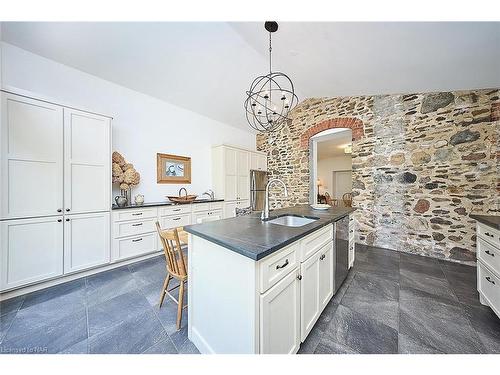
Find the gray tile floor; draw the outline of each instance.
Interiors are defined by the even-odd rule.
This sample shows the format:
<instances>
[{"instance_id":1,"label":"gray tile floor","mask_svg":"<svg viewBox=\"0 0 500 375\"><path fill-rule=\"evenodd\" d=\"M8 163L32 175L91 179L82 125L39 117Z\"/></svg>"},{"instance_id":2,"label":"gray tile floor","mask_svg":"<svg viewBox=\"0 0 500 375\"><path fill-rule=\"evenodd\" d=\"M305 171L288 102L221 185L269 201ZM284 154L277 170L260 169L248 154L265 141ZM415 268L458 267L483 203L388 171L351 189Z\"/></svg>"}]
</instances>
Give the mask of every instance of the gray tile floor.
<instances>
[{"instance_id":1,"label":"gray tile floor","mask_svg":"<svg viewBox=\"0 0 500 375\"><path fill-rule=\"evenodd\" d=\"M187 310L183 313L182 330L176 331L176 305L167 297L161 309L157 309L160 292L165 275L165 261L163 255L144 261L63 284L9 300L0 303L0 353L198 353L197 348L187 339Z\"/></svg>"},{"instance_id":2,"label":"gray tile floor","mask_svg":"<svg viewBox=\"0 0 500 375\"><path fill-rule=\"evenodd\" d=\"M299 353L314 353L318 354L345 353L500 353L500 320L490 308L480 304L476 288L476 268L438 260L371 247L356 245L356 263L351 270L345 283L326 308L306 340L301 346Z\"/></svg>"},{"instance_id":3,"label":"gray tile floor","mask_svg":"<svg viewBox=\"0 0 500 375\"><path fill-rule=\"evenodd\" d=\"M355 264L343 286L330 302L298 353L500 353L500 319L487 307L480 305L475 286L476 268L375 248L357 245L357 256ZM165 274L164 258L160 256L148 260L67 283L0 303L0 353L18 352L59 353L198 353L197 349L187 338L187 312L184 317L181 330L176 332L176 305L167 298L161 310L157 306L159 294Z\"/></svg>"}]
</instances>

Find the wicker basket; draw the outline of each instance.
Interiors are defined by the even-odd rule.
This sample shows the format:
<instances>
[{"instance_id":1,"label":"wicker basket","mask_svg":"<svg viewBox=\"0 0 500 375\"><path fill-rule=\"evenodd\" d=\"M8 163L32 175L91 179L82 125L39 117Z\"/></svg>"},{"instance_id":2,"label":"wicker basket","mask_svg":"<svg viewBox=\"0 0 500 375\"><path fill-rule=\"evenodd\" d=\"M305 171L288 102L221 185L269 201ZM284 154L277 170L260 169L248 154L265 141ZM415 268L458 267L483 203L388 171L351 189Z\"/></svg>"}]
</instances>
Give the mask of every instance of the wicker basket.
<instances>
[{"instance_id":1,"label":"wicker basket","mask_svg":"<svg viewBox=\"0 0 500 375\"><path fill-rule=\"evenodd\" d=\"M197 197L197 195L188 195L184 196L167 196L167 198L171 201L175 203L184 204L190 203L194 201Z\"/></svg>"}]
</instances>

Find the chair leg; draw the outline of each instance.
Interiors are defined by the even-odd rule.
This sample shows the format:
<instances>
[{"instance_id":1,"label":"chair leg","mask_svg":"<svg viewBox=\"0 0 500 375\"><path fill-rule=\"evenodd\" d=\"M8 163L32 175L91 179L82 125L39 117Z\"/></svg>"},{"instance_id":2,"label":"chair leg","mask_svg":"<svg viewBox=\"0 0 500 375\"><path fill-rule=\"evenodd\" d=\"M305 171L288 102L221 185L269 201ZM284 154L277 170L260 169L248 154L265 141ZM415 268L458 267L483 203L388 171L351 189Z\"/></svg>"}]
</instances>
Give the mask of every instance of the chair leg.
<instances>
[{"instance_id":1,"label":"chair leg","mask_svg":"<svg viewBox=\"0 0 500 375\"><path fill-rule=\"evenodd\" d=\"M177 330L180 330L181 326L182 314L183 307L184 289L184 281L180 281L179 292L178 303L177 322Z\"/></svg>"},{"instance_id":2,"label":"chair leg","mask_svg":"<svg viewBox=\"0 0 500 375\"><path fill-rule=\"evenodd\" d=\"M166 278L165 279L160 297L159 308L161 308L164 300L165 294L167 293L167 289L169 284L169 282L171 278L170 274L167 274Z\"/></svg>"}]
</instances>

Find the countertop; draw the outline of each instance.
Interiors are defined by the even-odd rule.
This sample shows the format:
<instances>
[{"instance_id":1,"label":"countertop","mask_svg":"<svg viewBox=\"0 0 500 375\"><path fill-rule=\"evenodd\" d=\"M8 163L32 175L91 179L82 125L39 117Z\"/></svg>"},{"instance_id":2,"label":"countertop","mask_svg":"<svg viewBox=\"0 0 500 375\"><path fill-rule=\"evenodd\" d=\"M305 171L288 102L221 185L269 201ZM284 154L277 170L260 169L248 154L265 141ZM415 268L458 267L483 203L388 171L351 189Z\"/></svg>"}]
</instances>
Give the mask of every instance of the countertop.
<instances>
[{"instance_id":1,"label":"countertop","mask_svg":"<svg viewBox=\"0 0 500 375\"><path fill-rule=\"evenodd\" d=\"M270 211L270 219L287 214L318 218L315 222L299 227L289 227L261 221L259 212L250 215L185 226L184 230L254 260L259 260L317 230L353 212L356 208L344 207L333 207L327 210L314 210L308 205L300 205L294 207Z\"/></svg>"},{"instance_id":2,"label":"countertop","mask_svg":"<svg viewBox=\"0 0 500 375\"><path fill-rule=\"evenodd\" d=\"M155 202L146 202L140 205L133 204L122 207L119 207L115 204L112 205L112 210L124 209L137 208L147 207L164 206L181 205L192 204L203 203L218 202L222 202L225 200L223 199L213 199L215 200L207 199L198 199L190 203L188 203L180 204L169 201Z\"/></svg>"},{"instance_id":3,"label":"countertop","mask_svg":"<svg viewBox=\"0 0 500 375\"><path fill-rule=\"evenodd\" d=\"M484 224L494 228L500 230L500 216L490 215L481 215L471 214L470 217Z\"/></svg>"}]
</instances>

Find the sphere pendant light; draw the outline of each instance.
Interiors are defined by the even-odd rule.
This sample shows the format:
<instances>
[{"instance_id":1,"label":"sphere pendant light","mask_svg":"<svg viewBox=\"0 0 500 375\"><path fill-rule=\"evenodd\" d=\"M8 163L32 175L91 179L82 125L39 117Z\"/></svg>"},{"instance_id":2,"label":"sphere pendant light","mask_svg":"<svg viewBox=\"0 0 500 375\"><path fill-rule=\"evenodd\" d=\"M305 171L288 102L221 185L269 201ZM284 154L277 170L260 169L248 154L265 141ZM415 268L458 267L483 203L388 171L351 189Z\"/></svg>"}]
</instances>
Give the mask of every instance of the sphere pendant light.
<instances>
[{"instance_id":1,"label":"sphere pendant light","mask_svg":"<svg viewBox=\"0 0 500 375\"><path fill-rule=\"evenodd\" d=\"M297 104L298 99L295 93L293 84L289 77L284 73L272 71L272 34L278 30L278 23L273 21L267 21L264 26L269 33L269 74L263 75L254 79L247 94L245 102L246 117L249 124L252 128L260 132L272 132L280 129L289 118L288 116L291 110Z\"/></svg>"}]
</instances>

